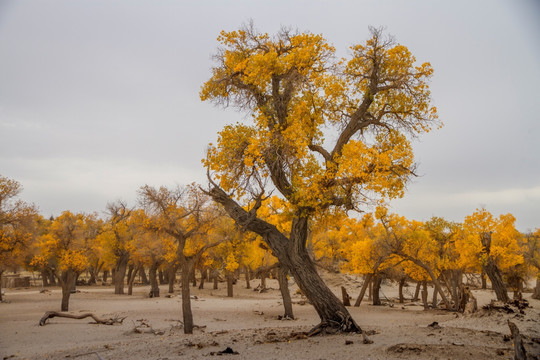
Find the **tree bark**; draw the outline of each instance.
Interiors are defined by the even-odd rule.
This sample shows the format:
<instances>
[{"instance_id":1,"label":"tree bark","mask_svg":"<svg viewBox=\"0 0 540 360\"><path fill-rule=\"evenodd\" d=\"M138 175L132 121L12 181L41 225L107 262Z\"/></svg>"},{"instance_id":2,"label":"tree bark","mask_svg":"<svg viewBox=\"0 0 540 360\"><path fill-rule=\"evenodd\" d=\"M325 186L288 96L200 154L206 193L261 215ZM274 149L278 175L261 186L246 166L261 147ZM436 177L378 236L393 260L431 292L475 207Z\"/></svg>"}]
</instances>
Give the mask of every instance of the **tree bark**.
<instances>
[{"instance_id":1,"label":"tree bark","mask_svg":"<svg viewBox=\"0 0 540 360\"><path fill-rule=\"evenodd\" d=\"M423 289L422 289L421 293L424 310L428 310L429 309L428 300L427 301L428 297L427 281L423 281L422 284Z\"/></svg>"},{"instance_id":2,"label":"tree bark","mask_svg":"<svg viewBox=\"0 0 540 360\"><path fill-rule=\"evenodd\" d=\"M149 271L150 285L151 287L149 295L151 297L159 297L160 295L160 291L158 281L158 275L157 275L159 264L153 263L150 267Z\"/></svg>"},{"instance_id":3,"label":"tree bark","mask_svg":"<svg viewBox=\"0 0 540 360\"><path fill-rule=\"evenodd\" d=\"M214 200L223 205L227 213L239 224L260 235L272 251L273 255L277 257L280 263L288 269L302 292L314 307L322 321L318 327L319 331L325 328L336 328L346 332L357 332L362 333L362 329L356 324L343 304L337 297L326 285L317 272L315 265L310 257L306 247L307 241L309 216L304 214L297 214L293 217L290 234L288 238L284 235L274 226L256 217L256 212L248 212L233 200L220 188L214 186L210 193ZM261 197L257 201L260 207ZM257 210L257 204L254 209Z\"/></svg>"},{"instance_id":4,"label":"tree bark","mask_svg":"<svg viewBox=\"0 0 540 360\"><path fill-rule=\"evenodd\" d=\"M165 280L167 280L164 276L164 274L162 270L160 268L157 273L159 281L160 282L158 283L162 285L167 283L169 282Z\"/></svg>"},{"instance_id":5,"label":"tree bark","mask_svg":"<svg viewBox=\"0 0 540 360\"><path fill-rule=\"evenodd\" d=\"M233 297L233 285L234 275L232 272L228 271L227 271L226 275L227 283L227 297Z\"/></svg>"},{"instance_id":6,"label":"tree bark","mask_svg":"<svg viewBox=\"0 0 540 360\"><path fill-rule=\"evenodd\" d=\"M482 271L481 276L481 288L482 290L486 290L487 288L487 284L486 275L484 271Z\"/></svg>"},{"instance_id":7,"label":"tree bark","mask_svg":"<svg viewBox=\"0 0 540 360\"><path fill-rule=\"evenodd\" d=\"M251 289L250 280L250 269L247 265L245 268L245 273L246 289Z\"/></svg>"},{"instance_id":8,"label":"tree bark","mask_svg":"<svg viewBox=\"0 0 540 360\"><path fill-rule=\"evenodd\" d=\"M347 292L346 288L343 286L341 286L342 297L342 301L345 306L351 306L350 299L350 297L348 293Z\"/></svg>"},{"instance_id":9,"label":"tree bark","mask_svg":"<svg viewBox=\"0 0 540 360\"><path fill-rule=\"evenodd\" d=\"M118 259L115 268L114 278L115 290L115 294L124 294L124 281L127 269L129 258L129 254L122 254Z\"/></svg>"},{"instance_id":10,"label":"tree bark","mask_svg":"<svg viewBox=\"0 0 540 360\"><path fill-rule=\"evenodd\" d=\"M102 281L105 285L107 282L109 272L108 270L104 270L103 272Z\"/></svg>"},{"instance_id":11,"label":"tree bark","mask_svg":"<svg viewBox=\"0 0 540 360\"><path fill-rule=\"evenodd\" d=\"M199 284L199 289L204 289L204 285L206 280L207 280L208 274L208 270L205 266L202 270L201 268L201 278Z\"/></svg>"},{"instance_id":12,"label":"tree bark","mask_svg":"<svg viewBox=\"0 0 540 360\"><path fill-rule=\"evenodd\" d=\"M2 293L2 277L4 270L0 270L0 302L4 301L3 300Z\"/></svg>"},{"instance_id":13,"label":"tree bark","mask_svg":"<svg viewBox=\"0 0 540 360\"><path fill-rule=\"evenodd\" d=\"M365 277L365 278L360 294L357 299L354 305L356 307L360 306L366 291L373 278L373 274L367 274Z\"/></svg>"},{"instance_id":14,"label":"tree bark","mask_svg":"<svg viewBox=\"0 0 540 360\"><path fill-rule=\"evenodd\" d=\"M507 303L509 300L507 290L500 271L490 253L491 237L491 233L486 232L482 234L482 238L483 252L486 254L487 258L483 265L483 269L489 278L492 284L492 288L495 292L497 300Z\"/></svg>"},{"instance_id":15,"label":"tree bark","mask_svg":"<svg viewBox=\"0 0 540 360\"><path fill-rule=\"evenodd\" d=\"M438 292L435 288L435 285L434 288L432 299L432 307L433 309L437 309L438 297L437 298Z\"/></svg>"},{"instance_id":16,"label":"tree bark","mask_svg":"<svg viewBox=\"0 0 540 360\"><path fill-rule=\"evenodd\" d=\"M61 272L63 273L58 277L62 290L61 311L69 311L69 301L73 284L75 277L75 273L71 270L66 270Z\"/></svg>"},{"instance_id":17,"label":"tree bark","mask_svg":"<svg viewBox=\"0 0 540 360\"><path fill-rule=\"evenodd\" d=\"M376 274L374 277L373 282L373 300L372 304L375 306L378 306L382 304L381 300L380 299L380 288L382 280L382 276L380 274Z\"/></svg>"},{"instance_id":18,"label":"tree bark","mask_svg":"<svg viewBox=\"0 0 540 360\"><path fill-rule=\"evenodd\" d=\"M288 285L287 274L288 276L288 271L284 266L280 266L278 270L278 280L282 297L284 309L285 312L283 318L287 318L294 319L292 304L290 293Z\"/></svg>"},{"instance_id":19,"label":"tree bark","mask_svg":"<svg viewBox=\"0 0 540 360\"><path fill-rule=\"evenodd\" d=\"M139 272L139 274L141 277L141 281L142 285L149 285L149 281L147 276L146 273L144 266L141 266L141 268Z\"/></svg>"},{"instance_id":20,"label":"tree bark","mask_svg":"<svg viewBox=\"0 0 540 360\"><path fill-rule=\"evenodd\" d=\"M540 300L540 274L539 274L536 279L536 284L532 298L535 299Z\"/></svg>"},{"instance_id":21,"label":"tree bark","mask_svg":"<svg viewBox=\"0 0 540 360\"><path fill-rule=\"evenodd\" d=\"M194 325L193 322L193 316L191 307L190 290L190 277L193 260L187 259L180 259L181 263L182 275L181 280L182 306L182 310L184 329L184 334L192 334Z\"/></svg>"},{"instance_id":22,"label":"tree bark","mask_svg":"<svg viewBox=\"0 0 540 360\"><path fill-rule=\"evenodd\" d=\"M399 303L404 303L403 287L404 287L405 282L405 278L403 278L399 280Z\"/></svg>"},{"instance_id":23,"label":"tree bark","mask_svg":"<svg viewBox=\"0 0 540 360\"><path fill-rule=\"evenodd\" d=\"M176 265L171 265L168 270L168 293L174 293L174 284L176 280L176 274L178 266Z\"/></svg>"},{"instance_id":24,"label":"tree bark","mask_svg":"<svg viewBox=\"0 0 540 360\"><path fill-rule=\"evenodd\" d=\"M133 291L133 285L137 274L141 266L140 265L136 267L135 268L128 277L128 295L132 295Z\"/></svg>"},{"instance_id":25,"label":"tree bark","mask_svg":"<svg viewBox=\"0 0 540 360\"><path fill-rule=\"evenodd\" d=\"M414 302L419 300L420 293L422 282L420 281L418 281L416 285L415 293L413 299L410 299Z\"/></svg>"}]
</instances>

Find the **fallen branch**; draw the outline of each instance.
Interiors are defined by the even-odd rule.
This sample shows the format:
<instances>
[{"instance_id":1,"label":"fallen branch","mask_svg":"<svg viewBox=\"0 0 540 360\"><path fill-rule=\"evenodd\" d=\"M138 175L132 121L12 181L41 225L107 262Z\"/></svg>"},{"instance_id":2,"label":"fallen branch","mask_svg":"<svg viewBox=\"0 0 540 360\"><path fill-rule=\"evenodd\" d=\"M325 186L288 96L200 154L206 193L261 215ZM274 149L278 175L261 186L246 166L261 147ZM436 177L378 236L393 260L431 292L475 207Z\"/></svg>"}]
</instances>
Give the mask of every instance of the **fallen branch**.
<instances>
[{"instance_id":1,"label":"fallen branch","mask_svg":"<svg viewBox=\"0 0 540 360\"><path fill-rule=\"evenodd\" d=\"M60 317L74 319L82 319L90 317L98 324L110 325L117 324L121 324L126 317L120 317L116 316L115 318L101 319L92 313L85 313L78 315L53 311L47 311L40 320L39 325L44 326L49 318Z\"/></svg>"}]
</instances>

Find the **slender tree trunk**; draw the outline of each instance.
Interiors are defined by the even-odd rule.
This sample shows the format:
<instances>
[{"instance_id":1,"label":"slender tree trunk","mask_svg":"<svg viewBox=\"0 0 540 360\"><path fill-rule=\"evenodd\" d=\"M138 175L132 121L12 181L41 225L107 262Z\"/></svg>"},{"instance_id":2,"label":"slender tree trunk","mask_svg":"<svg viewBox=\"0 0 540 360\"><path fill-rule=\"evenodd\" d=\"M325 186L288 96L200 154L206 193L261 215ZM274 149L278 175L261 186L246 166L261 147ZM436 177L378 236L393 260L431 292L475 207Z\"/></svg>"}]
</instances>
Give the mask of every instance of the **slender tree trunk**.
<instances>
[{"instance_id":1,"label":"slender tree trunk","mask_svg":"<svg viewBox=\"0 0 540 360\"><path fill-rule=\"evenodd\" d=\"M56 286L57 284L55 276L53 272L49 270L48 269L49 282L51 286Z\"/></svg>"},{"instance_id":2,"label":"slender tree trunk","mask_svg":"<svg viewBox=\"0 0 540 360\"><path fill-rule=\"evenodd\" d=\"M536 284L532 298L535 299L540 300L540 274L539 274L536 279Z\"/></svg>"},{"instance_id":3,"label":"slender tree trunk","mask_svg":"<svg viewBox=\"0 0 540 360\"><path fill-rule=\"evenodd\" d=\"M251 289L250 280L251 276L250 275L250 269L247 265L245 268L245 273L246 289Z\"/></svg>"},{"instance_id":4,"label":"slender tree trunk","mask_svg":"<svg viewBox=\"0 0 540 360\"><path fill-rule=\"evenodd\" d=\"M412 300L414 302L419 300L420 293L422 282L420 281L418 281L416 285L415 293L414 296Z\"/></svg>"},{"instance_id":5,"label":"slender tree trunk","mask_svg":"<svg viewBox=\"0 0 540 360\"><path fill-rule=\"evenodd\" d=\"M481 276L481 288L482 290L486 290L487 288L487 284L486 275L484 271L482 271Z\"/></svg>"},{"instance_id":6,"label":"slender tree trunk","mask_svg":"<svg viewBox=\"0 0 540 360\"><path fill-rule=\"evenodd\" d=\"M150 268L149 271L150 282L151 288L150 293L150 297L158 297L160 296L159 292L160 292L159 288L158 279L158 275L157 275L159 264L153 263Z\"/></svg>"},{"instance_id":7,"label":"slender tree trunk","mask_svg":"<svg viewBox=\"0 0 540 360\"><path fill-rule=\"evenodd\" d=\"M129 282L131 278L134 271L135 266L133 266L135 265L130 263L128 267L127 275L127 279L128 285L129 287ZM128 293L129 295L129 291L128 289Z\"/></svg>"},{"instance_id":8,"label":"slender tree trunk","mask_svg":"<svg viewBox=\"0 0 540 360\"><path fill-rule=\"evenodd\" d=\"M198 286L197 285L197 281L195 271L195 267L193 267L192 272L191 270L190 276L193 288L194 287Z\"/></svg>"},{"instance_id":9,"label":"slender tree trunk","mask_svg":"<svg viewBox=\"0 0 540 360\"><path fill-rule=\"evenodd\" d=\"M403 278L399 280L399 303L404 303L403 287L404 287L405 282L405 278Z\"/></svg>"},{"instance_id":10,"label":"slender tree trunk","mask_svg":"<svg viewBox=\"0 0 540 360\"><path fill-rule=\"evenodd\" d=\"M128 295L132 295L133 291L133 285L137 274L141 266L140 265L136 267L135 268L133 271L132 270L128 277Z\"/></svg>"},{"instance_id":11,"label":"slender tree trunk","mask_svg":"<svg viewBox=\"0 0 540 360\"><path fill-rule=\"evenodd\" d=\"M160 269L159 268L157 275L158 273L159 284L163 285L164 284L168 283L169 282L165 279L163 271Z\"/></svg>"},{"instance_id":12,"label":"slender tree trunk","mask_svg":"<svg viewBox=\"0 0 540 360\"><path fill-rule=\"evenodd\" d=\"M233 297L233 281L234 275L232 272L228 271L227 271L226 275L227 283L227 297Z\"/></svg>"},{"instance_id":13,"label":"slender tree trunk","mask_svg":"<svg viewBox=\"0 0 540 360\"><path fill-rule=\"evenodd\" d=\"M142 279L141 280L142 285L148 285L150 284L147 276L146 273L144 266L141 266L141 268L139 272L139 276L140 275Z\"/></svg>"},{"instance_id":14,"label":"slender tree trunk","mask_svg":"<svg viewBox=\"0 0 540 360\"><path fill-rule=\"evenodd\" d=\"M294 319L292 304L291 298L289 290L287 277L288 271L284 266L280 266L278 270L278 280L283 301L284 309L285 312L283 317L286 318Z\"/></svg>"},{"instance_id":15,"label":"slender tree trunk","mask_svg":"<svg viewBox=\"0 0 540 360\"><path fill-rule=\"evenodd\" d=\"M367 274L365 277L365 278L360 294L357 299L354 305L356 307L360 306L366 291L373 278L373 274Z\"/></svg>"},{"instance_id":16,"label":"slender tree trunk","mask_svg":"<svg viewBox=\"0 0 540 360\"><path fill-rule=\"evenodd\" d=\"M372 304L376 306L381 305L382 303L380 299L380 288L382 280L382 276L378 274L374 276L373 283L373 302Z\"/></svg>"},{"instance_id":17,"label":"slender tree trunk","mask_svg":"<svg viewBox=\"0 0 540 360\"><path fill-rule=\"evenodd\" d=\"M191 268L194 261L187 259L181 260L182 274L181 280L182 304L182 309L184 328L184 334L193 334L193 318L191 306L190 291L190 280Z\"/></svg>"},{"instance_id":18,"label":"slender tree trunk","mask_svg":"<svg viewBox=\"0 0 540 360\"><path fill-rule=\"evenodd\" d=\"M266 272L262 272L264 273L261 273L261 277L260 286L261 290L265 290L267 288L266 283Z\"/></svg>"},{"instance_id":19,"label":"slender tree trunk","mask_svg":"<svg viewBox=\"0 0 540 360\"><path fill-rule=\"evenodd\" d=\"M218 289L218 284L219 276L217 270L215 270L211 273L213 273L213 289L216 290Z\"/></svg>"},{"instance_id":20,"label":"slender tree trunk","mask_svg":"<svg viewBox=\"0 0 540 360\"><path fill-rule=\"evenodd\" d=\"M49 286L49 282L48 273L45 271L41 271L42 282L42 286L44 287L48 287Z\"/></svg>"},{"instance_id":21,"label":"slender tree trunk","mask_svg":"<svg viewBox=\"0 0 540 360\"><path fill-rule=\"evenodd\" d=\"M374 279L372 279L372 280L368 285L368 301L371 301L373 296L373 285Z\"/></svg>"},{"instance_id":22,"label":"slender tree trunk","mask_svg":"<svg viewBox=\"0 0 540 360\"><path fill-rule=\"evenodd\" d=\"M438 292L434 285L434 289L432 299L432 307L433 309L437 309L438 297L437 298Z\"/></svg>"},{"instance_id":23,"label":"slender tree trunk","mask_svg":"<svg viewBox=\"0 0 540 360\"><path fill-rule=\"evenodd\" d=\"M102 281L105 285L107 283L109 271L107 270L104 270L103 272Z\"/></svg>"},{"instance_id":24,"label":"slender tree trunk","mask_svg":"<svg viewBox=\"0 0 540 360\"><path fill-rule=\"evenodd\" d=\"M208 276L208 270L205 266L205 268L201 270L201 277L199 285L199 289L204 289L204 285L206 280Z\"/></svg>"},{"instance_id":25,"label":"slender tree trunk","mask_svg":"<svg viewBox=\"0 0 540 360\"><path fill-rule=\"evenodd\" d=\"M2 293L2 277L4 270L0 270L0 302L4 301L3 300Z\"/></svg>"},{"instance_id":26,"label":"slender tree trunk","mask_svg":"<svg viewBox=\"0 0 540 360\"><path fill-rule=\"evenodd\" d=\"M428 300L428 294L427 281L423 280L422 285L423 288L421 293L424 310L428 310L429 309Z\"/></svg>"},{"instance_id":27,"label":"slender tree trunk","mask_svg":"<svg viewBox=\"0 0 540 360\"><path fill-rule=\"evenodd\" d=\"M168 270L168 293L174 293L174 284L176 280L177 265L171 265Z\"/></svg>"}]
</instances>

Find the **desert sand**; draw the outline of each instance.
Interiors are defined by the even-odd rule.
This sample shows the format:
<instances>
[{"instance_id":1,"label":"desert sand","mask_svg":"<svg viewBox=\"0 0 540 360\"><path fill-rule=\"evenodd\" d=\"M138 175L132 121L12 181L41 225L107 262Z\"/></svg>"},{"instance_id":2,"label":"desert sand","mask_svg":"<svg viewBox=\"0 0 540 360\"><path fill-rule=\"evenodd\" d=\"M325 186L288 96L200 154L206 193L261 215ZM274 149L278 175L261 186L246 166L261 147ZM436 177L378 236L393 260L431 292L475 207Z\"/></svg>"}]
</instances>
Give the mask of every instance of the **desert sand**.
<instances>
[{"instance_id":1,"label":"desert sand","mask_svg":"<svg viewBox=\"0 0 540 360\"><path fill-rule=\"evenodd\" d=\"M514 353L507 320L515 322L521 332L531 338L540 338L540 301L530 298L530 292L523 295L532 305L522 314L479 311L475 314L467 315L433 309L425 311L419 303L398 304L397 299L397 287L389 281L383 285L381 297L387 304L383 306L372 306L365 299L360 307L349 307L352 316L368 334L373 343L364 345L361 334L337 334L306 338L290 335L306 331L318 324L318 316L314 310L296 290L294 282L290 281L296 320L278 320L283 311L277 280L268 280L270 290L261 293L246 288L244 281L237 281L234 298L226 298L226 284L220 284L220 289L212 290L212 284L206 284L206 289L192 288L192 306L196 328L193 335L184 335L181 323L181 299L178 288L171 297L166 297L167 288L163 285L160 298L148 298L149 286L134 287L134 295L113 295L114 289L109 286L80 286L70 300L70 313L77 314L91 312L102 318L119 316L126 317L123 323L111 326L94 324L90 318L79 320L57 318L49 319L44 327L37 324L46 311L59 311L61 294L60 288L47 288L45 292L40 292L40 288L6 289L5 302L0 304L0 355L2 359L162 359L342 359L512 359ZM354 298L359 292L362 281L354 276L323 273L323 277L336 294L341 297L340 285L344 285ZM473 290L480 307L495 298L494 292L487 290ZM405 291L410 300L414 288L411 284ZM228 348L238 354L218 354ZM260 280L252 280L252 286L257 286Z\"/></svg>"}]
</instances>

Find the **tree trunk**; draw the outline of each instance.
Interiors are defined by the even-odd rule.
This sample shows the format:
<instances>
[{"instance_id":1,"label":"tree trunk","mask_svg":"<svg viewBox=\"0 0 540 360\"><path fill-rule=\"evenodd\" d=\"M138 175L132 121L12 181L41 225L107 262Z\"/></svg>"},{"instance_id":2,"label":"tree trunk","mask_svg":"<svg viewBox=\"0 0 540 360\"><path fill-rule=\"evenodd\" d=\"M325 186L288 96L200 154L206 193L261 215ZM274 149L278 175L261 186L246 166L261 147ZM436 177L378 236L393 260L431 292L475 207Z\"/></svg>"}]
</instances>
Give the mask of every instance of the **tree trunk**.
<instances>
[{"instance_id":1,"label":"tree trunk","mask_svg":"<svg viewBox=\"0 0 540 360\"><path fill-rule=\"evenodd\" d=\"M435 309L437 308L438 299L437 294L438 296L438 292L435 288L435 285L434 288L432 299L432 308Z\"/></svg>"},{"instance_id":2,"label":"tree trunk","mask_svg":"<svg viewBox=\"0 0 540 360\"><path fill-rule=\"evenodd\" d=\"M124 281L127 269L129 258L129 254L125 254L120 256L116 264L114 276L115 294L124 294Z\"/></svg>"},{"instance_id":3,"label":"tree trunk","mask_svg":"<svg viewBox=\"0 0 540 360\"><path fill-rule=\"evenodd\" d=\"M267 288L266 283L266 273L264 272L265 273L261 273L260 286L261 290L265 290Z\"/></svg>"},{"instance_id":4,"label":"tree trunk","mask_svg":"<svg viewBox=\"0 0 540 360\"><path fill-rule=\"evenodd\" d=\"M2 275L4 271L5 270L0 270L0 302L4 301L3 300L2 293Z\"/></svg>"},{"instance_id":5,"label":"tree trunk","mask_svg":"<svg viewBox=\"0 0 540 360\"><path fill-rule=\"evenodd\" d=\"M155 264L152 264L149 270L150 285L151 287L149 295L151 298L158 297L160 296L159 292L160 292L159 288L158 279L158 275L157 275L159 264L153 263Z\"/></svg>"},{"instance_id":6,"label":"tree trunk","mask_svg":"<svg viewBox=\"0 0 540 360\"><path fill-rule=\"evenodd\" d=\"M256 213L249 213L231 198L221 189L216 186L209 193L217 203L221 203L228 214L238 223L250 230L260 235L272 251L273 255L277 257L280 263L286 267L294 278L299 288L314 307L320 317L321 323L313 330L319 332L327 328L339 329L346 332L358 332L362 333L362 329L356 324L343 304L326 285L317 272L315 265L310 257L306 247L308 234L309 215L297 214L293 218L289 239L274 226L256 217Z\"/></svg>"},{"instance_id":7,"label":"tree trunk","mask_svg":"<svg viewBox=\"0 0 540 360\"><path fill-rule=\"evenodd\" d=\"M486 275L484 271L482 271L481 276L481 288L482 290L486 290L487 288L487 284Z\"/></svg>"},{"instance_id":8,"label":"tree trunk","mask_svg":"<svg viewBox=\"0 0 540 360\"><path fill-rule=\"evenodd\" d=\"M139 264L131 273L128 277L128 295L132 295L133 291L133 285L137 274L141 266Z\"/></svg>"},{"instance_id":9,"label":"tree trunk","mask_svg":"<svg viewBox=\"0 0 540 360\"><path fill-rule=\"evenodd\" d=\"M59 278L59 280L62 290L61 311L69 311L69 301L73 284L75 277L75 273L71 270L64 270Z\"/></svg>"},{"instance_id":10,"label":"tree trunk","mask_svg":"<svg viewBox=\"0 0 540 360\"><path fill-rule=\"evenodd\" d=\"M129 287L129 283L134 271L135 265L130 263L128 267L127 275L127 279L128 285ZM130 295L129 292L129 288L128 291L128 295Z\"/></svg>"},{"instance_id":11,"label":"tree trunk","mask_svg":"<svg viewBox=\"0 0 540 360\"><path fill-rule=\"evenodd\" d=\"M282 297L285 312L283 318L287 318L294 319L292 304L291 298L289 290L287 277L288 271L284 266L280 266L278 270L278 280Z\"/></svg>"},{"instance_id":12,"label":"tree trunk","mask_svg":"<svg viewBox=\"0 0 540 360\"><path fill-rule=\"evenodd\" d=\"M193 334L193 318L191 306L190 291L190 280L191 268L194 261L186 259L181 260L182 275L181 279L182 305L182 309L184 328L184 334Z\"/></svg>"},{"instance_id":13,"label":"tree trunk","mask_svg":"<svg viewBox=\"0 0 540 360\"><path fill-rule=\"evenodd\" d=\"M232 272L228 271L227 271L226 275L227 283L227 297L233 297L233 281L234 275Z\"/></svg>"},{"instance_id":14,"label":"tree trunk","mask_svg":"<svg viewBox=\"0 0 540 360\"><path fill-rule=\"evenodd\" d=\"M405 278L403 278L399 280L399 303L404 303L403 287L404 287L405 282Z\"/></svg>"},{"instance_id":15,"label":"tree trunk","mask_svg":"<svg viewBox=\"0 0 540 360\"><path fill-rule=\"evenodd\" d=\"M420 281L418 281L416 285L415 293L414 296L412 300L414 302L419 300L420 293L422 282Z\"/></svg>"},{"instance_id":16,"label":"tree trunk","mask_svg":"<svg viewBox=\"0 0 540 360\"><path fill-rule=\"evenodd\" d=\"M423 289L422 289L421 293L424 310L428 310L429 309L428 300L427 301L428 297L427 281L423 281L422 284Z\"/></svg>"},{"instance_id":17,"label":"tree trunk","mask_svg":"<svg viewBox=\"0 0 540 360\"><path fill-rule=\"evenodd\" d=\"M165 279L163 271L160 269L159 268L157 275L158 273L159 284L163 285L164 284L168 283L169 282Z\"/></svg>"},{"instance_id":18,"label":"tree trunk","mask_svg":"<svg viewBox=\"0 0 540 360\"><path fill-rule=\"evenodd\" d=\"M343 303L346 307L351 306L350 299L350 297L348 293L347 292L346 288L343 286L341 286L342 297L342 301Z\"/></svg>"},{"instance_id":19,"label":"tree trunk","mask_svg":"<svg viewBox=\"0 0 540 360\"><path fill-rule=\"evenodd\" d=\"M539 274L536 279L536 284L532 298L535 299L540 300L540 274Z\"/></svg>"},{"instance_id":20,"label":"tree trunk","mask_svg":"<svg viewBox=\"0 0 540 360\"><path fill-rule=\"evenodd\" d=\"M107 282L109 272L108 270L104 270L103 272L102 281L105 285Z\"/></svg>"},{"instance_id":21,"label":"tree trunk","mask_svg":"<svg viewBox=\"0 0 540 360\"><path fill-rule=\"evenodd\" d=\"M174 284L176 280L177 265L171 265L168 270L168 293L174 293Z\"/></svg>"},{"instance_id":22,"label":"tree trunk","mask_svg":"<svg viewBox=\"0 0 540 360\"><path fill-rule=\"evenodd\" d=\"M364 283L361 289L360 295L358 297L354 305L356 307L360 306L366 291L368 287L372 280L373 274L367 274L365 277Z\"/></svg>"},{"instance_id":23,"label":"tree trunk","mask_svg":"<svg viewBox=\"0 0 540 360\"><path fill-rule=\"evenodd\" d=\"M250 280L250 269L247 265L245 268L245 273L246 289L251 289Z\"/></svg>"},{"instance_id":24,"label":"tree trunk","mask_svg":"<svg viewBox=\"0 0 540 360\"><path fill-rule=\"evenodd\" d=\"M42 282L42 286L44 287L48 287L49 285L49 280L48 275L46 271L41 271Z\"/></svg>"},{"instance_id":25,"label":"tree trunk","mask_svg":"<svg viewBox=\"0 0 540 360\"><path fill-rule=\"evenodd\" d=\"M494 260L490 254L491 237L491 233L485 231L482 235L482 244L484 248L483 250L487 256L487 259L483 265L483 269L489 278L492 284L492 288L496 294L497 300L507 303L509 299L505 283L504 282L500 271Z\"/></svg>"},{"instance_id":26,"label":"tree trunk","mask_svg":"<svg viewBox=\"0 0 540 360\"><path fill-rule=\"evenodd\" d=\"M215 269L213 272L213 289L216 290L218 289L218 284L219 276L217 271Z\"/></svg>"},{"instance_id":27,"label":"tree trunk","mask_svg":"<svg viewBox=\"0 0 540 360\"><path fill-rule=\"evenodd\" d=\"M208 270L205 266L205 268L201 270L201 277L199 285L199 289L204 289L204 285L208 275Z\"/></svg>"},{"instance_id":28,"label":"tree trunk","mask_svg":"<svg viewBox=\"0 0 540 360\"><path fill-rule=\"evenodd\" d=\"M373 300L372 305L377 306L382 305L382 303L380 299L380 289L382 280L382 276L378 274L374 276L373 283Z\"/></svg>"},{"instance_id":29,"label":"tree trunk","mask_svg":"<svg viewBox=\"0 0 540 360\"><path fill-rule=\"evenodd\" d=\"M192 283L192 286L195 287L197 286L197 281L195 272L195 268L194 266L190 274L190 278Z\"/></svg>"},{"instance_id":30,"label":"tree trunk","mask_svg":"<svg viewBox=\"0 0 540 360\"><path fill-rule=\"evenodd\" d=\"M141 268L139 272L139 274L141 277L141 281L142 285L150 285L149 280L146 274L146 272L143 265Z\"/></svg>"},{"instance_id":31,"label":"tree trunk","mask_svg":"<svg viewBox=\"0 0 540 360\"><path fill-rule=\"evenodd\" d=\"M50 270L48 270L49 282L50 286L56 286L57 284L56 279L54 273Z\"/></svg>"}]
</instances>

